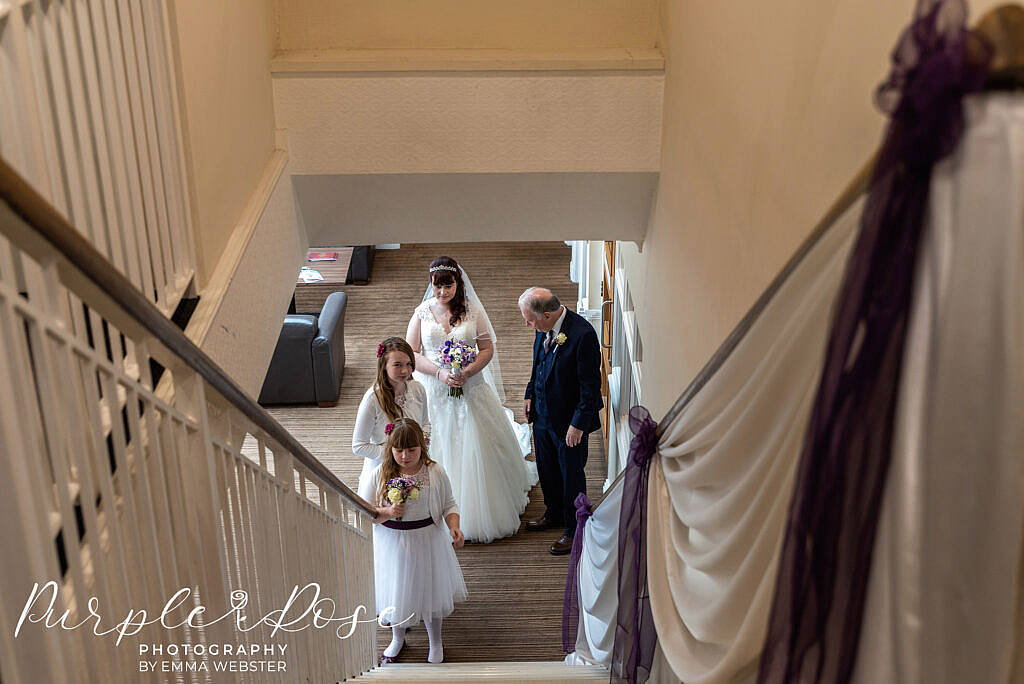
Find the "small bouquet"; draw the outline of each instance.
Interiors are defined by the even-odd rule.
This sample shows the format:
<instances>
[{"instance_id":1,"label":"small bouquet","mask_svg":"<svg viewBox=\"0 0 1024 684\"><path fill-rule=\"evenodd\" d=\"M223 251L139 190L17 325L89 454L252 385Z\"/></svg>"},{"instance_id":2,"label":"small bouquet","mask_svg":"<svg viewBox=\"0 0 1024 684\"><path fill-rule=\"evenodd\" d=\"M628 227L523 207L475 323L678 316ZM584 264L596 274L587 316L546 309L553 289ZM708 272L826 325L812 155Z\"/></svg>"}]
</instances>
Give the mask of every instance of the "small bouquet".
<instances>
[{"instance_id":1,"label":"small bouquet","mask_svg":"<svg viewBox=\"0 0 1024 684\"><path fill-rule=\"evenodd\" d=\"M387 499L393 504L404 503L409 500L417 500L419 495L420 489L418 481L414 478L407 476L400 476L387 481L386 486L387 494ZM401 516L395 519L401 521Z\"/></svg>"},{"instance_id":2,"label":"small bouquet","mask_svg":"<svg viewBox=\"0 0 1024 684\"><path fill-rule=\"evenodd\" d=\"M448 339L438 349L439 358L443 367L450 368L453 373L457 375L461 373L461 369L475 361L478 354L478 349L464 341ZM459 398L463 395L463 389L459 387L451 387L449 391L449 396Z\"/></svg>"}]
</instances>

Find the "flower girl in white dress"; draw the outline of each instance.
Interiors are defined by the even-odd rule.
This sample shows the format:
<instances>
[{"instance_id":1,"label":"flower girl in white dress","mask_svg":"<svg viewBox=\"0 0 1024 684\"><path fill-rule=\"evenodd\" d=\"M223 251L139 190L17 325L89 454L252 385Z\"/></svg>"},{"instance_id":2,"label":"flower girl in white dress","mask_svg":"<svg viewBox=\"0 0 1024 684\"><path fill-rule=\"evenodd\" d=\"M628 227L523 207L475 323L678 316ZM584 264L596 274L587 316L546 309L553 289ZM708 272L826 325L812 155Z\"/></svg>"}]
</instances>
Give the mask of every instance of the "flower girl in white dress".
<instances>
[{"instance_id":1,"label":"flower girl in white dress","mask_svg":"<svg viewBox=\"0 0 1024 684\"><path fill-rule=\"evenodd\" d=\"M454 549L462 547L464 542L459 513L449 480L443 467L431 460L422 430L413 419L399 418L389 433L383 462L371 473L375 491L372 501L377 509L373 529L376 612L392 624L393 639L382 655L382 663L392 662L402 648L407 628L423 620L428 634L429 648L428 662L438 663L443 661L441 630L443 618L452 613L455 604L467 600L467 589ZM398 477L413 478L416 490L405 502L389 488L389 481Z\"/></svg>"},{"instance_id":2,"label":"flower girl in white dress","mask_svg":"<svg viewBox=\"0 0 1024 684\"><path fill-rule=\"evenodd\" d=\"M397 337L388 337L377 348L377 373L375 382L365 393L359 405L353 431L352 448L354 455L363 458L363 466L358 482L358 494L371 503L374 498L374 489L371 475L375 467L380 465L386 439L385 430L387 425L394 423L400 416L415 419L422 426L426 426L428 421L426 394L423 386L413 379L415 353L404 339Z\"/></svg>"},{"instance_id":3,"label":"flower girl in white dress","mask_svg":"<svg viewBox=\"0 0 1024 684\"><path fill-rule=\"evenodd\" d=\"M500 397L504 396L496 354L495 335L487 315L468 278L456 262L448 257L440 257L432 263L429 271L432 295L417 307L410 322L406 338L416 353L416 377L426 389L431 422L433 455L449 474L458 504L465 520L464 530L467 541L486 542L515 534L520 526L520 517L528 502L528 492L538 479L536 465L523 457L531 451L529 426L514 423L511 412L502 406ZM458 340L479 348L478 358L457 373L442 364L439 348L448 340ZM453 388L461 388L462 396L451 396Z\"/></svg>"}]
</instances>

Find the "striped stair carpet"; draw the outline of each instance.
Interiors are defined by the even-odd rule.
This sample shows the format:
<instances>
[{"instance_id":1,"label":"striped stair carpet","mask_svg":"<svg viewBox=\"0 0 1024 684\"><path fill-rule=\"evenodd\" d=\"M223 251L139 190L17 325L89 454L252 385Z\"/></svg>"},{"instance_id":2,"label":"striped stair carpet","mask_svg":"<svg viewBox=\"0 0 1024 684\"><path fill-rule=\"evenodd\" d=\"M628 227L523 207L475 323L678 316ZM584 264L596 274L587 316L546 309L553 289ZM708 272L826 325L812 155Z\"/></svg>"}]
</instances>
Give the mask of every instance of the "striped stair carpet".
<instances>
[{"instance_id":1,"label":"striped stair carpet","mask_svg":"<svg viewBox=\"0 0 1024 684\"><path fill-rule=\"evenodd\" d=\"M377 668L357 678L356 681L383 682L410 682L423 683L446 682L484 683L491 682L530 682L536 684L560 684L564 682L608 682L609 672L601 666L571 666L555 662L481 663L446 664L392 664Z\"/></svg>"}]
</instances>

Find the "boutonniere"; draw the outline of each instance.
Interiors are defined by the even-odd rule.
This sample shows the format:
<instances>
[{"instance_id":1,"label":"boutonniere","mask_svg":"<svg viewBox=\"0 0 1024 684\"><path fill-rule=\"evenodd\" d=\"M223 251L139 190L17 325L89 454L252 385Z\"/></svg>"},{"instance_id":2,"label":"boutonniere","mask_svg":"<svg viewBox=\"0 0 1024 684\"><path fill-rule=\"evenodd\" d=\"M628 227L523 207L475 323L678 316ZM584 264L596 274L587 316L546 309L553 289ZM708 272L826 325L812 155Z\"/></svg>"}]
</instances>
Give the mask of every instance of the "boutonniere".
<instances>
[{"instance_id":1,"label":"boutonniere","mask_svg":"<svg viewBox=\"0 0 1024 684\"><path fill-rule=\"evenodd\" d=\"M560 332L557 336L556 334L554 341L559 346L563 345L567 340L567 336L563 333Z\"/></svg>"}]
</instances>

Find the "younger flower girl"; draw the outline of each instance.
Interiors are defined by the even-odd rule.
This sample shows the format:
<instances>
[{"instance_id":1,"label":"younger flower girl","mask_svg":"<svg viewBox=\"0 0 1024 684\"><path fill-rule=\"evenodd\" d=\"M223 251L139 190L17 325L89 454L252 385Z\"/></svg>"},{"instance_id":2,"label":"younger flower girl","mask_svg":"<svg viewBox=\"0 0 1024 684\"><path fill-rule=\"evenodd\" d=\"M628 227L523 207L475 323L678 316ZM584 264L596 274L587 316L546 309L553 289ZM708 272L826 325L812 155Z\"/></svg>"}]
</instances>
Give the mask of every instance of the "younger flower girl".
<instances>
[{"instance_id":1,"label":"younger flower girl","mask_svg":"<svg viewBox=\"0 0 1024 684\"><path fill-rule=\"evenodd\" d=\"M441 631L442 619L453 611L455 603L466 601L467 590L454 549L464 545L459 515L449 479L443 468L429 458L426 441L420 426L414 419L400 418L395 421L388 437L381 465L374 469L375 494L372 500L377 508L374 529L374 563L377 613L392 623L393 639L383 654L382 663L392 662L404 644L406 629L423 619L429 640L428 663L443 662Z\"/></svg>"}]
</instances>

